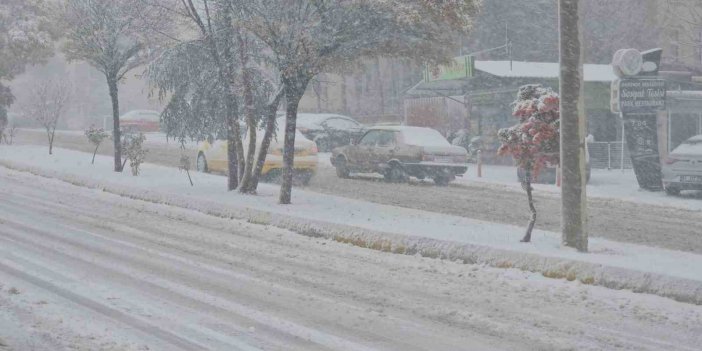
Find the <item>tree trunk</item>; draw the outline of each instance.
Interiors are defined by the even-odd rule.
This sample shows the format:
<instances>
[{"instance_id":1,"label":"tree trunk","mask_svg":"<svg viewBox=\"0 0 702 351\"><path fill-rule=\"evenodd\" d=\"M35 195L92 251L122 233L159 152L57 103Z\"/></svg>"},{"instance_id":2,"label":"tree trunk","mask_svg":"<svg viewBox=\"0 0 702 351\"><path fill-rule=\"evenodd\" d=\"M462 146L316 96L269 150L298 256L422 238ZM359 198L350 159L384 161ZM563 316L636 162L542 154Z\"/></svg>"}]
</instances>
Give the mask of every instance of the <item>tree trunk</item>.
<instances>
[{"instance_id":1,"label":"tree trunk","mask_svg":"<svg viewBox=\"0 0 702 351\"><path fill-rule=\"evenodd\" d=\"M257 157L248 192L252 193L256 191L263 168L274 132L276 128L276 119L278 107L284 93L281 90L275 97L272 103L267 106L266 127L259 151Z\"/></svg>"},{"instance_id":2,"label":"tree trunk","mask_svg":"<svg viewBox=\"0 0 702 351\"><path fill-rule=\"evenodd\" d=\"M291 204L291 199L292 185L294 173L294 149L296 129L296 120L299 103L309 81L308 77L300 78L284 81L286 102L286 121L284 142L282 182L280 190L279 204Z\"/></svg>"},{"instance_id":3,"label":"tree trunk","mask_svg":"<svg viewBox=\"0 0 702 351\"><path fill-rule=\"evenodd\" d=\"M54 139L55 141L55 132L56 126L54 125L51 130L50 139L50 148L49 153L52 154Z\"/></svg>"},{"instance_id":4,"label":"tree trunk","mask_svg":"<svg viewBox=\"0 0 702 351\"><path fill-rule=\"evenodd\" d=\"M521 242L530 242L532 233L535 223L537 216L537 212L534 203L532 193L533 188L531 184L532 177L532 173L531 169L525 169L525 176L523 185L526 191L529 207L531 214L530 221L529 221L525 235L521 240Z\"/></svg>"},{"instance_id":5,"label":"tree trunk","mask_svg":"<svg viewBox=\"0 0 702 351\"><path fill-rule=\"evenodd\" d=\"M242 193L248 193L254 191L251 187L251 181L256 153L257 136L256 129L256 112L254 106L254 100L252 83L248 66L248 58L246 54L246 42L239 32L237 36L239 44L239 53L242 70L242 78L246 124L249 135L248 146L245 162L244 170L239 191Z\"/></svg>"},{"instance_id":6,"label":"tree trunk","mask_svg":"<svg viewBox=\"0 0 702 351\"><path fill-rule=\"evenodd\" d=\"M121 152L121 136L119 114L118 89L116 77L107 76L107 79L110 96L112 104L113 126L114 163L114 172L122 172L123 166Z\"/></svg>"},{"instance_id":7,"label":"tree trunk","mask_svg":"<svg viewBox=\"0 0 702 351\"><path fill-rule=\"evenodd\" d=\"M49 155L52 155L52 148L53 142L51 132L48 126L46 129L47 135L47 139L49 146Z\"/></svg>"},{"instance_id":8,"label":"tree trunk","mask_svg":"<svg viewBox=\"0 0 702 351\"><path fill-rule=\"evenodd\" d=\"M97 144L94 150L94 152L92 158L91 164L94 164L94 160L100 144Z\"/></svg>"},{"instance_id":9,"label":"tree trunk","mask_svg":"<svg viewBox=\"0 0 702 351\"><path fill-rule=\"evenodd\" d=\"M236 139L239 139L238 122L233 116L229 115L230 111L228 111L227 140L227 152L228 174L228 190L231 191L236 189L239 184L239 167L238 156L236 148Z\"/></svg>"},{"instance_id":10,"label":"tree trunk","mask_svg":"<svg viewBox=\"0 0 702 351\"><path fill-rule=\"evenodd\" d=\"M560 142L561 146L560 159L562 170L562 221L561 226L563 244L583 252L587 251L588 245L586 226L587 217L586 204L585 145L585 119L583 107L582 63L581 40L579 27L578 0L559 0L560 80Z\"/></svg>"}]
</instances>

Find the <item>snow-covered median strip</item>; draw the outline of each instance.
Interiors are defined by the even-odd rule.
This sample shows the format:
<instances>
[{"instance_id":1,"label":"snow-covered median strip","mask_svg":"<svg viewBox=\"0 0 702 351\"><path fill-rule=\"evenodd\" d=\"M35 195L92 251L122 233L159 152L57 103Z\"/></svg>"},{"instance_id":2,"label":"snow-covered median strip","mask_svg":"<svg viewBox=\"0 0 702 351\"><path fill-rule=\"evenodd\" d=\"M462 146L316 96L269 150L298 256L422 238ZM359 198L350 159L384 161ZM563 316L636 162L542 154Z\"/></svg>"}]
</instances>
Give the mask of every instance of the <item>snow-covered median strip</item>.
<instances>
[{"instance_id":1,"label":"snow-covered median strip","mask_svg":"<svg viewBox=\"0 0 702 351\"><path fill-rule=\"evenodd\" d=\"M77 185L100 189L123 196L186 208L221 217L242 219L292 230L301 234L324 237L378 250L407 254L417 254L501 267L512 267L541 273L548 277L562 278L619 289L629 289L673 298L702 305L702 255L616 242L595 238L590 241L591 253L583 254L560 246L560 236L556 233L535 230L532 244L518 243L524 228L435 213L372 203L295 189L293 197L294 205L277 205L277 185L260 184L258 196L243 195L226 191L225 177L197 173L193 175L194 187L190 187L186 176L177 169L145 164L139 177L133 177L129 172L113 173L111 158L98 156L94 166L90 164L91 154L56 148L53 156L48 155L45 147L25 146L3 146L0 150L0 166L63 180Z\"/></svg>"},{"instance_id":2,"label":"snow-covered median strip","mask_svg":"<svg viewBox=\"0 0 702 351\"><path fill-rule=\"evenodd\" d=\"M587 187L588 196L593 198L610 199L652 205L671 207L695 211L702 211L702 192L691 192L678 196L668 196L664 191L648 191L639 188L634 172L630 169L620 170L592 169L591 178ZM476 166L472 163L465 175L457 179L457 183L466 186L492 187L497 189L524 192L517 178L517 169L513 166L491 165L482 165L482 177L477 177ZM534 184L535 194L548 194L559 197L560 188L552 184Z\"/></svg>"}]
</instances>

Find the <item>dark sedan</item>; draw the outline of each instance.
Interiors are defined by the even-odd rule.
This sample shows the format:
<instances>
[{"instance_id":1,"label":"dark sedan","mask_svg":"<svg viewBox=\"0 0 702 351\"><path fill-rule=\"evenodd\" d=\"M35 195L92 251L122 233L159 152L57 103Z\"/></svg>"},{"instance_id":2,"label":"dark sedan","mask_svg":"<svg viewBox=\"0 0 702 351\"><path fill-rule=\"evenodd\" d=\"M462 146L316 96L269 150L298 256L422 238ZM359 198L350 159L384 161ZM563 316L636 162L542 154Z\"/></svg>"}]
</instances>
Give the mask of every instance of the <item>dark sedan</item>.
<instances>
[{"instance_id":1,"label":"dark sedan","mask_svg":"<svg viewBox=\"0 0 702 351\"><path fill-rule=\"evenodd\" d=\"M346 116L334 114L326 114L298 113L297 118L296 127L303 135L316 143L320 152L328 152L337 147L351 144L352 141L356 140L362 135L365 130L364 126L355 120Z\"/></svg>"}]
</instances>

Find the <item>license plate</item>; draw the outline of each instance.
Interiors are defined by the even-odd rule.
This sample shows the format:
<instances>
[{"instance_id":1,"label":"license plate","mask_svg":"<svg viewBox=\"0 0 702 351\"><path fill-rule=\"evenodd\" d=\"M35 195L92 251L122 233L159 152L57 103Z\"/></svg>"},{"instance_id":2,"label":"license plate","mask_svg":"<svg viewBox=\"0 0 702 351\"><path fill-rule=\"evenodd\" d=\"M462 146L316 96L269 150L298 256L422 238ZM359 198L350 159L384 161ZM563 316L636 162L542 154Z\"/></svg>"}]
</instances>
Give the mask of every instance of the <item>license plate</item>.
<instances>
[{"instance_id":1,"label":"license plate","mask_svg":"<svg viewBox=\"0 0 702 351\"><path fill-rule=\"evenodd\" d=\"M682 176L680 177L682 182L698 183L702 183L702 176Z\"/></svg>"},{"instance_id":2,"label":"license plate","mask_svg":"<svg viewBox=\"0 0 702 351\"><path fill-rule=\"evenodd\" d=\"M453 158L451 157L436 157L435 160L435 162L444 163L451 163L453 162Z\"/></svg>"}]
</instances>

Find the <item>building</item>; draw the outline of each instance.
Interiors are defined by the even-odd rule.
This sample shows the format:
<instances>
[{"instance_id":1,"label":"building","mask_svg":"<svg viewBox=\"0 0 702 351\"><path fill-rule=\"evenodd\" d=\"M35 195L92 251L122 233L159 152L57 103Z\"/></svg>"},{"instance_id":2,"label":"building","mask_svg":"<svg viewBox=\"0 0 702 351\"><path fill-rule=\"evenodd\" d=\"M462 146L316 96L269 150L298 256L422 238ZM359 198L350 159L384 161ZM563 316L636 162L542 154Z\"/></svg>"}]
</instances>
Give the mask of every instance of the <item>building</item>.
<instances>
[{"instance_id":1,"label":"building","mask_svg":"<svg viewBox=\"0 0 702 351\"><path fill-rule=\"evenodd\" d=\"M495 136L498 129L514 125L516 121L512 114L511 104L515 99L519 87L526 84L540 84L558 91L559 64L542 62L498 61L475 61L472 76L456 79L421 82L407 92L404 107L404 122L409 125L419 125L435 128L447 136L460 129L467 129L473 136ZM588 117L590 132L596 140L613 141L617 139L617 116L609 111L609 86L616 77L609 65L585 65L584 69L586 113Z\"/></svg>"}]
</instances>

